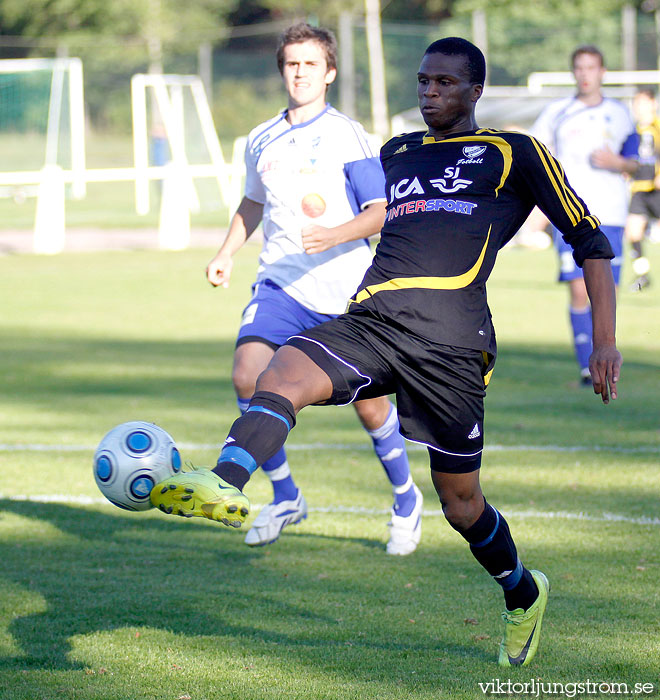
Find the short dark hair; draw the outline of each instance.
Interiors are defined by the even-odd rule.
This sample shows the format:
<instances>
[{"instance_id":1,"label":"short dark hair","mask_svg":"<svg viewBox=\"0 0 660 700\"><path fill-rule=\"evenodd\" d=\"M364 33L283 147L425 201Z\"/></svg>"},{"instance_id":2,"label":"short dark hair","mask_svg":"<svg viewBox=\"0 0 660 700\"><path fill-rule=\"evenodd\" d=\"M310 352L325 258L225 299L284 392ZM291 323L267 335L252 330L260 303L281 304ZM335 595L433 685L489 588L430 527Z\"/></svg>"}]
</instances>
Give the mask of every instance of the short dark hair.
<instances>
[{"instance_id":1,"label":"short dark hair","mask_svg":"<svg viewBox=\"0 0 660 700\"><path fill-rule=\"evenodd\" d=\"M460 55L465 57L467 64L468 79L471 84L477 84L482 85L485 83L486 71L486 64L484 55L479 48L470 42L462 38L456 37L447 37L430 43L424 54L439 53L445 55Z\"/></svg>"},{"instance_id":2,"label":"short dark hair","mask_svg":"<svg viewBox=\"0 0 660 700\"><path fill-rule=\"evenodd\" d=\"M644 86L642 87L638 87L636 90L635 96L640 95L644 95L650 99L654 101L657 97L657 93L655 89L651 87Z\"/></svg>"},{"instance_id":3,"label":"short dark hair","mask_svg":"<svg viewBox=\"0 0 660 700\"><path fill-rule=\"evenodd\" d=\"M337 68L337 43L333 32L327 29L314 27L306 23L302 22L291 26L284 31L280 36L277 50L277 63L280 73L283 73L284 59L284 49L287 45L302 43L308 41L315 41L321 45L324 51L328 70Z\"/></svg>"},{"instance_id":4,"label":"short dark hair","mask_svg":"<svg viewBox=\"0 0 660 700\"><path fill-rule=\"evenodd\" d=\"M589 55L595 56L600 59L601 66L605 66L604 56L603 55L599 48L594 45L583 45L576 48L573 52L571 56L571 67L573 68L575 64L577 57L584 54Z\"/></svg>"}]
</instances>

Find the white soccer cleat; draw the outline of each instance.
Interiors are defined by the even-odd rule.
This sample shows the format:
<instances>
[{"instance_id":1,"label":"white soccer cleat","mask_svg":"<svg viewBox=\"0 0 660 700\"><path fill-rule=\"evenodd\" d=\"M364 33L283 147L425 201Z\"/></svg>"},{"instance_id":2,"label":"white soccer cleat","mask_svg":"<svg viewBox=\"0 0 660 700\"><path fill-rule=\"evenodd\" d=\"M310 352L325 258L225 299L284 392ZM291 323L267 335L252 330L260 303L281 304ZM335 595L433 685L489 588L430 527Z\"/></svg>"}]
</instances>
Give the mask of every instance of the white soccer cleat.
<instances>
[{"instance_id":1,"label":"white soccer cleat","mask_svg":"<svg viewBox=\"0 0 660 700\"><path fill-rule=\"evenodd\" d=\"M390 536L386 549L387 554L404 556L414 552L421 539L421 519L423 504L423 497L417 486L413 484L416 497L416 503L410 515L406 517L397 516L393 508L391 519L388 525L391 529Z\"/></svg>"},{"instance_id":2,"label":"white soccer cleat","mask_svg":"<svg viewBox=\"0 0 660 700\"><path fill-rule=\"evenodd\" d=\"M296 524L307 517L308 510L305 499L300 489L298 489L298 494L295 500L288 500L275 504L269 504L262 509L254 521L245 538L245 543L250 546L263 546L274 542L278 539L283 528L289 525Z\"/></svg>"}]
</instances>

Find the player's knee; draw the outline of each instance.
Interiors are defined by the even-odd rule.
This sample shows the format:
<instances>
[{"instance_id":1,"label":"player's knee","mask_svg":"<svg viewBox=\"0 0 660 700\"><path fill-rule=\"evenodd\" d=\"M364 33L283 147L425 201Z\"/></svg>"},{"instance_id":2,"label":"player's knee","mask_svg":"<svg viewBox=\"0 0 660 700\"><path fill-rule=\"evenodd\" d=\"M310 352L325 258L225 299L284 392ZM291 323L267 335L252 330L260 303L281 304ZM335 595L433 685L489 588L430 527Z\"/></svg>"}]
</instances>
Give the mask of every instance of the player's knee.
<instances>
[{"instance_id":1,"label":"player's knee","mask_svg":"<svg viewBox=\"0 0 660 700\"><path fill-rule=\"evenodd\" d=\"M333 392L333 386L329 376L301 351L293 347L284 345L277 351L268 366L259 376L257 380L256 390L277 393L289 399L295 407L297 411L308 405L326 402L331 399Z\"/></svg>"},{"instance_id":2,"label":"player's knee","mask_svg":"<svg viewBox=\"0 0 660 700\"><path fill-rule=\"evenodd\" d=\"M480 486L478 472L481 461L481 454L462 457L429 450L431 461L431 474L433 483L437 493L446 519L453 528L460 532L466 530L477 520L483 509L483 494Z\"/></svg>"},{"instance_id":3,"label":"player's knee","mask_svg":"<svg viewBox=\"0 0 660 700\"><path fill-rule=\"evenodd\" d=\"M476 522L483 510L483 496L480 490L470 494L458 494L454 493L439 497L444 515L451 527L459 532L463 532Z\"/></svg>"},{"instance_id":4,"label":"player's knee","mask_svg":"<svg viewBox=\"0 0 660 700\"><path fill-rule=\"evenodd\" d=\"M390 410L390 401L385 397L354 402L355 409L362 424L367 430L375 430L383 426L388 417Z\"/></svg>"},{"instance_id":5,"label":"player's knee","mask_svg":"<svg viewBox=\"0 0 660 700\"><path fill-rule=\"evenodd\" d=\"M248 398L254 394L258 373L252 368L242 363L238 363L234 365L232 372L232 381L237 395L241 397Z\"/></svg>"}]
</instances>

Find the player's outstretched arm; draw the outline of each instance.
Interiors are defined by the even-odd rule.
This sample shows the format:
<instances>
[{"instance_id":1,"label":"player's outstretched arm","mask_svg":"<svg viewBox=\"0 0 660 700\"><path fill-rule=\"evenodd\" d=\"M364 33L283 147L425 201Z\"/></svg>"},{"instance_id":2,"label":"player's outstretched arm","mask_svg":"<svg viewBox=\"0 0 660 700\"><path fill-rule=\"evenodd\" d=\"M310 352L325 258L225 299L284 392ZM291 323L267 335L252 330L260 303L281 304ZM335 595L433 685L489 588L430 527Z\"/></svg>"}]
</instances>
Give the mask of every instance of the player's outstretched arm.
<instances>
[{"instance_id":1,"label":"player's outstretched arm","mask_svg":"<svg viewBox=\"0 0 660 700\"><path fill-rule=\"evenodd\" d=\"M307 254L313 254L325 251L339 244L355 240L363 239L380 232L384 222L386 206L384 202L375 202L367 207L350 221L335 227L329 228L312 224L302 229L302 240L304 249Z\"/></svg>"},{"instance_id":2,"label":"player's outstretched arm","mask_svg":"<svg viewBox=\"0 0 660 700\"><path fill-rule=\"evenodd\" d=\"M257 227L262 218L264 205L244 197L231 221L227 235L222 245L214 257L207 265L206 272L207 280L215 287L228 288L233 264L233 256L242 246Z\"/></svg>"},{"instance_id":3,"label":"player's outstretched arm","mask_svg":"<svg viewBox=\"0 0 660 700\"><path fill-rule=\"evenodd\" d=\"M593 331L593 350L589 364L595 393L600 394L604 404L610 403L608 398L617 399L617 383L619 379L622 362L622 357L616 347L615 331L616 319L616 294L609 259L589 259L584 260L583 269L585 282L592 307Z\"/></svg>"}]
</instances>

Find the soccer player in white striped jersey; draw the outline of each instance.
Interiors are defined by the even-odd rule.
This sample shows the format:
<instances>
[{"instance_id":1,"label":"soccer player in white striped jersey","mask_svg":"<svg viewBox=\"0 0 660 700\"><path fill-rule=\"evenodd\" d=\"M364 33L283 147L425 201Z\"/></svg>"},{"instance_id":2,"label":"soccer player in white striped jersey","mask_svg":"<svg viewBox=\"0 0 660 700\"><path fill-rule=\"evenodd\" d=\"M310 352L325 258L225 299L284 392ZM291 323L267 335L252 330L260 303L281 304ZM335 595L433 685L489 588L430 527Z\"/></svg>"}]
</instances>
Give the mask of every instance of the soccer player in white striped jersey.
<instances>
[{"instance_id":1,"label":"soccer player in white striped jersey","mask_svg":"<svg viewBox=\"0 0 660 700\"><path fill-rule=\"evenodd\" d=\"M631 115L623 104L602 94L602 81L606 71L602 54L596 46L580 46L572 53L571 64L577 87L577 95L553 102L541 113L532 129L533 135L546 144L564 167L568 180L588 205L590 212L601 220L600 228L608 238L615 254L612 264L615 285L619 283L623 251L623 235L628 211L629 189L623 174L633 174L638 166L638 138ZM569 313L576 357L580 370L581 383L591 387L588 362L592 349L592 328L591 309L581 269L574 262L570 246L564 241L558 230L554 228L554 237L560 261L559 281L568 282L570 298Z\"/></svg>"},{"instance_id":2,"label":"soccer player in white striped jersey","mask_svg":"<svg viewBox=\"0 0 660 700\"><path fill-rule=\"evenodd\" d=\"M207 280L215 287L228 287L233 256L262 221L264 238L252 300L244 311L234 358L233 380L241 413L247 410L258 377L278 349L289 337L343 313L350 296L354 293L373 257L366 238L380 231L385 215L384 175L363 127L326 103L326 90L336 77L336 42L331 32L300 23L287 29L280 39L276 60L288 95L288 109L251 131L245 151L246 175L245 195L232 221L225 241L207 268ZM413 483L396 410L386 396L353 403L395 492L387 553L404 556L414 551L421 536L422 494ZM305 499L293 480L283 447L262 466L273 484L274 500L259 513L245 540L248 545L264 545L276 541L285 526L299 522L308 515Z\"/></svg>"}]
</instances>

